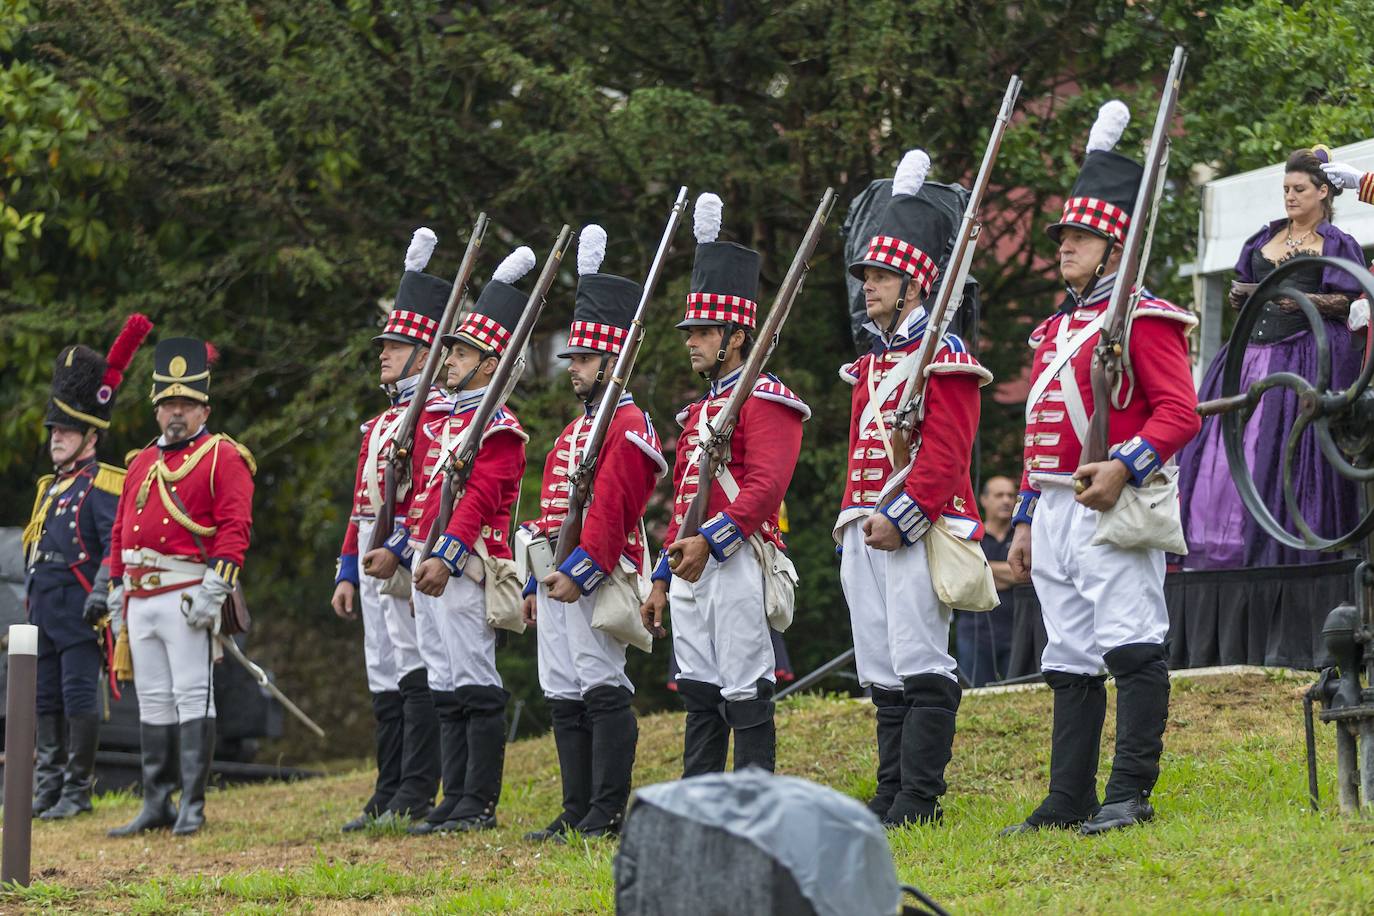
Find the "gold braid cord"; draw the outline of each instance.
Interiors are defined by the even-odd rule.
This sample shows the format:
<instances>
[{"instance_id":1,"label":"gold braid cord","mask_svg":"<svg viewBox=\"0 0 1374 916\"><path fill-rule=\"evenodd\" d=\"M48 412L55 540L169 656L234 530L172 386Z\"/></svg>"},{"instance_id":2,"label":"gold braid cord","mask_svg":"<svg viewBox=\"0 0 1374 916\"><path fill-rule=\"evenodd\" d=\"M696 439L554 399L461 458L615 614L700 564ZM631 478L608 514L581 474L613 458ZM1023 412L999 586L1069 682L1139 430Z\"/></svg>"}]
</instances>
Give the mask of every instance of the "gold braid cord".
<instances>
[{"instance_id":1,"label":"gold braid cord","mask_svg":"<svg viewBox=\"0 0 1374 916\"><path fill-rule=\"evenodd\" d=\"M51 473L41 477L38 482L36 495L29 522L22 531L22 547L27 561L31 551L36 546L42 535L44 526L44 521L53 496L47 492L56 476Z\"/></svg>"},{"instance_id":2,"label":"gold braid cord","mask_svg":"<svg viewBox=\"0 0 1374 916\"><path fill-rule=\"evenodd\" d=\"M145 505L154 482L158 487L160 497L171 518L187 530L200 537L211 537L217 532L217 526L206 526L198 524L178 507L168 491L167 483L176 483L185 478L207 454L215 451L220 440L225 437L218 434L211 436L187 458L176 471L171 471L167 466L163 457L159 458L150 468L138 491L137 505L141 510Z\"/></svg>"}]
</instances>

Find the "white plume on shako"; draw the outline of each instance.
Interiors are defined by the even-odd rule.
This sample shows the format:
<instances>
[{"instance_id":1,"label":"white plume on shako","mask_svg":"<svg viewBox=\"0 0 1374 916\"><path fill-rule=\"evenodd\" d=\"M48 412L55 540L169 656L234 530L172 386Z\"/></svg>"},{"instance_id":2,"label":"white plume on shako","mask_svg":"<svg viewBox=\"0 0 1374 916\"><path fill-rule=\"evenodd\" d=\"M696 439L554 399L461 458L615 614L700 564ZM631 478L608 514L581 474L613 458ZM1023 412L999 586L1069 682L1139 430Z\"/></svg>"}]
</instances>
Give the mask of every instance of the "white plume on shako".
<instances>
[{"instance_id":1,"label":"white plume on shako","mask_svg":"<svg viewBox=\"0 0 1374 916\"><path fill-rule=\"evenodd\" d=\"M905 153L894 175L892 190L892 195L914 195L919 191L929 172L931 162L928 154L923 149L914 149Z\"/></svg>"},{"instance_id":2,"label":"white plume on shako","mask_svg":"<svg viewBox=\"0 0 1374 916\"><path fill-rule=\"evenodd\" d=\"M1130 120L1130 112L1126 105L1119 100L1113 99L1103 104L1100 108L1096 119L1090 131L1085 153L1114 150Z\"/></svg>"},{"instance_id":3,"label":"white plume on shako","mask_svg":"<svg viewBox=\"0 0 1374 916\"><path fill-rule=\"evenodd\" d=\"M512 284L527 274L536 265L536 258L532 249L527 246L520 246L509 254L497 267L492 276L492 280Z\"/></svg>"},{"instance_id":4,"label":"white plume on shako","mask_svg":"<svg viewBox=\"0 0 1374 916\"><path fill-rule=\"evenodd\" d=\"M718 239L722 222L723 202L719 196L711 192L705 192L698 197L694 209L694 235L697 242L703 244L713 242Z\"/></svg>"},{"instance_id":5,"label":"white plume on shako","mask_svg":"<svg viewBox=\"0 0 1374 916\"><path fill-rule=\"evenodd\" d=\"M596 224L589 224L581 230L578 241L577 258L577 271L579 276L597 274L604 260L608 237L604 228Z\"/></svg>"},{"instance_id":6,"label":"white plume on shako","mask_svg":"<svg viewBox=\"0 0 1374 916\"><path fill-rule=\"evenodd\" d=\"M419 272L426 267L437 244L437 236L432 230L426 227L419 227L414 232L405 257L405 270Z\"/></svg>"}]
</instances>

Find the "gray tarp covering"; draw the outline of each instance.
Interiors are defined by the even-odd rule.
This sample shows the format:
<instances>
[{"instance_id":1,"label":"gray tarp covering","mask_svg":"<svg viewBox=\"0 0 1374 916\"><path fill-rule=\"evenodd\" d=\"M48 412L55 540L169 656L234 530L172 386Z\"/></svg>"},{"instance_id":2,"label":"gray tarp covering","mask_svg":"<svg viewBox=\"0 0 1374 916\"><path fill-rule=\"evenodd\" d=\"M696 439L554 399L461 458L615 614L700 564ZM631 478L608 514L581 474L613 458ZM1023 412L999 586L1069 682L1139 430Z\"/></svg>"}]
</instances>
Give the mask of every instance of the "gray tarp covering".
<instances>
[{"instance_id":1,"label":"gray tarp covering","mask_svg":"<svg viewBox=\"0 0 1374 916\"><path fill-rule=\"evenodd\" d=\"M829 788L799 778L773 775L757 770L712 774L638 789L636 799L693 822L715 826L752 844L771 855L792 874L803 894L822 916L890 916L900 910L900 891L886 836L879 822L862 804Z\"/></svg>"}]
</instances>

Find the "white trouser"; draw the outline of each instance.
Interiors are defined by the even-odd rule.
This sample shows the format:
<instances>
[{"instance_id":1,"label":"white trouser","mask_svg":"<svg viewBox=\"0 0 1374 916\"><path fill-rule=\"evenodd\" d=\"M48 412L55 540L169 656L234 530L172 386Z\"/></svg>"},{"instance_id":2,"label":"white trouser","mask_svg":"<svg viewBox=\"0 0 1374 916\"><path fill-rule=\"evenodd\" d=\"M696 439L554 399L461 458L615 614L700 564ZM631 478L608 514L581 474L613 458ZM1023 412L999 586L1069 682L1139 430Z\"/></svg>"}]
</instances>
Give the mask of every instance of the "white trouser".
<instances>
[{"instance_id":1,"label":"white trouser","mask_svg":"<svg viewBox=\"0 0 1374 916\"><path fill-rule=\"evenodd\" d=\"M397 691L400 678L424 665L417 646L415 618L406 599L381 593L380 587L384 581L361 572L358 594L364 631L365 662L369 689L372 693ZM358 540L360 545L368 545L375 523L370 519L358 519Z\"/></svg>"},{"instance_id":2,"label":"white trouser","mask_svg":"<svg viewBox=\"0 0 1374 916\"><path fill-rule=\"evenodd\" d=\"M710 557L698 581L693 584L673 575L669 592L674 652L681 678L717 685L726 701L757 699L757 680L775 681L775 662L768 622L765 614L763 572L753 549L745 545L723 564Z\"/></svg>"},{"instance_id":3,"label":"white trouser","mask_svg":"<svg viewBox=\"0 0 1374 916\"><path fill-rule=\"evenodd\" d=\"M537 593L537 639L539 682L548 699L579 700L591 689L601 686L620 686L633 692L633 685L625 672L626 644L591 626L593 610L599 592L582 596L571 604L550 599L546 585L539 583Z\"/></svg>"},{"instance_id":4,"label":"white trouser","mask_svg":"<svg viewBox=\"0 0 1374 916\"><path fill-rule=\"evenodd\" d=\"M186 591L174 591L148 597L132 595L127 600L127 620L140 722L162 726L215 716L212 674L211 635L205 630L190 627L181 611L183 595L193 595L197 584L188 585Z\"/></svg>"},{"instance_id":5,"label":"white trouser","mask_svg":"<svg viewBox=\"0 0 1374 916\"><path fill-rule=\"evenodd\" d=\"M484 589L466 576L451 576L444 592L438 599L412 589L420 656L427 670L427 680L431 690L453 691L462 686L503 686L495 661L495 630L486 623Z\"/></svg>"},{"instance_id":6,"label":"white trouser","mask_svg":"<svg viewBox=\"0 0 1374 916\"><path fill-rule=\"evenodd\" d=\"M861 685L901 691L904 678L936 672L955 680L955 660L949 652L951 609L938 601L930 575L925 540L890 551L877 550L864 545L863 518L851 520L842 530L841 585L849 608L855 647L856 668Z\"/></svg>"},{"instance_id":7,"label":"white trouser","mask_svg":"<svg viewBox=\"0 0 1374 916\"><path fill-rule=\"evenodd\" d=\"M1169 624L1163 589L1165 561L1161 550L1125 549L1109 545L1092 545L1099 513L1075 502L1072 486L1045 485L1037 504L1032 521L1032 580L1041 605L1048 640L1042 655L1042 669L1075 674L1100 675L1107 671L1102 655L1113 648L1138 643L1162 644L1167 636Z\"/></svg>"}]
</instances>

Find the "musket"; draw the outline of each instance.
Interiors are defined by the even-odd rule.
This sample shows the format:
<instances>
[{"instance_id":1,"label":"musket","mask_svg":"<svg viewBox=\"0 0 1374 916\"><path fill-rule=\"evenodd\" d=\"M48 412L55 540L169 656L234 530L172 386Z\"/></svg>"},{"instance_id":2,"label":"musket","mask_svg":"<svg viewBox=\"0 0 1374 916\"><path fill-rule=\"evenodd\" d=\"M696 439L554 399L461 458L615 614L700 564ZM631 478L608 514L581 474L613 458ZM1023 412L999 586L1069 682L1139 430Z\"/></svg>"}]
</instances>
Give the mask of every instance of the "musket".
<instances>
[{"instance_id":1,"label":"musket","mask_svg":"<svg viewBox=\"0 0 1374 916\"><path fill-rule=\"evenodd\" d=\"M677 537L682 540L697 534L710 498L710 491L721 469L727 465L730 457L730 442L745 400L752 395L754 386L779 340L781 330L801 289L820 236L835 201L834 188L827 188L804 236L758 336L758 343L744 362L736 383L721 411L706 424L706 433L699 445L699 486L678 530ZM669 557L669 566L675 568L680 557L675 554Z\"/></svg>"},{"instance_id":2,"label":"musket","mask_svg":"<svg viewBox=\"0 0 1374 916\"><path fill-rule=\"evenodd\" d=\"M319 738L325 738L325 731L285 695L268 677L266 672L244 654L239 648L233 639L220 633L213 633L214 638L224 650L249 672L253 679L287 710Z\"/></svg>"},{"instance_id":3,"label":"musket","mask_svg":"<svg viewBox=\"0 0 1374 916\"><path fill-rule=\"evenodd\" d=\"M632 373L644 332L644 321L647 308L659 281L662 269L686 206L687 187L682 186L678 194L643 286L643 290L624 344L602 394L582 458L569 477L570 488L567 514L559 530L555 554L555 566L562 564L579 542L582 523L582 511L589 500L593 489L598 457L624 389Z\"/></svg>"},{"instance_id":4,"label":"musket","mask_svg":"<svg viewBox=\"0 0 1374 916\"><path fill-rule=\"evenodd\" d=\"M412 399L404 413L396 434L386 446L382 505L377 515L368 550L380 549L392 531L397 494L409 477L415 430L443 356L442 336L450 332L456 322L462 297L472 273L488 223L486 213L480 212L472 229L468 244L436 331Z\"/></svg>"},{"instance_id":5,"label":"musket","mask_svg":"<svg viewBox=\"0 0 1374 916\"><path fill-rule=\"evenodd\" d=\"M982 228L978 216L990 180L990 176L1023 84L1019 76L1013 75L1009 81L951 251L948 263L951 273L946 278L928 314L926 329L917 357L917 369L905 399L897 408L893 434L894 456L907 455L906 467L891 477L885 486L879 504L885 503L909 472L915 456L912 447L912 430L923 415L927 370L933 361L949 325L962 302L964 287Z\"/></svg>"},{"instance_id":6,"label":"musket","mask_svg":"<svg viewBox=\"0 0 1374 916\"><path fill-rule=\"evenodd\" d=\"M534 326L545 304L547 294L556 276L571 235L571 227L565 224L544 264L536 284L530 295L469 425L465 428L453 453L445 462L442 469L441 498L439 513L426 537L424 547L417 562L429 557L438 538L448 526L457 498L470 476L487 424L508 398L524 367L524 350Z\"/></svg>"},{"instance_id":7,"label":"musket","mask_svg":"<svg viewBox=\"0 0 1374 916\"><path fill-rule=\"evenodd\" d=\"M1109 416L1113 393L1121 380L1125 333L1129 318L1144 290L1144 275L1148 260L1148 249L1165 177L1170 146L1169 131L1174 117L1186 56L1182 46L1176 46L1161 97L1132 219L1125 238L1120 265L1106 310L1102 330L1092 355L1091 376L1093 411L1084 443L1083 464L1106 460L1109 444Z\"/></svg>"}]
</instances>

